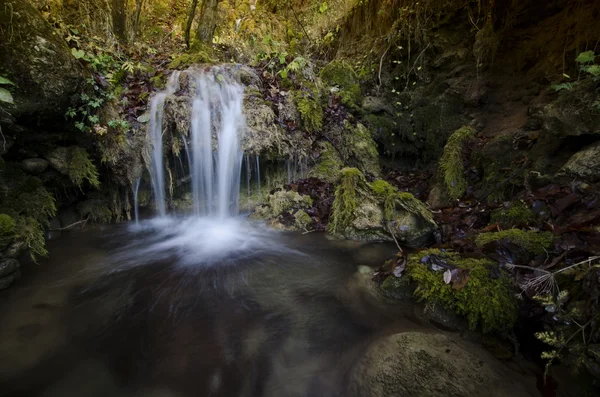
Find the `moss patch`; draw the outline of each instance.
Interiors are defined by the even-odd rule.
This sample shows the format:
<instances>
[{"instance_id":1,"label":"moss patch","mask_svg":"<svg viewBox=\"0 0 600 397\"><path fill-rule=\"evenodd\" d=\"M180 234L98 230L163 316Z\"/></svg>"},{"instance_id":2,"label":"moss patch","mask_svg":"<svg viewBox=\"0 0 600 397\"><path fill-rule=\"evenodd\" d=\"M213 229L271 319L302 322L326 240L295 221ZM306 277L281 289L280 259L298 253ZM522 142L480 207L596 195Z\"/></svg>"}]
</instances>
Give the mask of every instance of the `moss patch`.
<instances>
[{"instance_id":1,"label":"moss patch","mask_svg":"<svg viewBox=\"0 0 600 397\"><path fill-rule=\"evenodd\" d=\"M323 117L324 119L323 109L321 105L318 90L301 91L296 94L295 98L297 107L300 114L303 126L309 132L314 132L322 129L323 125Z\"/></svg>"},{"instance_id":2,"label":"moss patch","mask_svg":"<svg viewBox=\"0 0 600 397\"><path fill-rule=\"evenodd\" d=\"M384 211L384 216L386 220L392 220L397 208L399 207L408 212L419 216L423 218L428 222L435 225L433 215L426 206L426 205L411 194L407 192L398 192L398 190L387 182L383 180L376 180L371 183L370 186L376 197L383 203Z\"/></svg>"},{"instance_id":3,"label":"moss patch","mask_svg":"<svg viewBox=\"0 0 600 397\"><path fill-rule=\"evenodd\" d=\"M454 199L460 198L466 192L467 184L464 175L463 147L466 140L474 136L475 132L473 128L464 126L453 133L450 137L445 147L439 162L439 166L447 191L449 198Z\"/></svg>"},{"instance_id":4,"label":"moss patch","mask_svg":"<svg viewBox=\"0 0 600 397\"><path fill-rule=\"evenodd\" d=\"M194 64L212 63L216 62L204 51L198 51L196 52L187 52L180 55L173 59L169 65L169 69L185 69Z\"/></svg>"},{"instance_id":5,"label":"moss patch","mask_svg":"<svg viewBox=\"0 0 600 397\"><path fill-rule=\"evenodd\" d=\"M361 91L357 76L351 66L341 61L332 61L323 68L320 73L320 76L323 81L330 86L336 86L341 90L337 93L341 98L344 105L352 109L357 109L361 99Z\"/></svg>"},{"instance_id":6,"label":"moss patch","mask_svg":"<svg viewBox=\"0 0 600 397\"><path fill-rule=\"evenodd\" d=\"M505 208L494 210L491 215L491 223L498 223L501 227L506 228L522 225L526 225L534 221L535 217L533 212L523 200L512 202L509 208Z\"/></svg>"},{"instance_id":7,"label":"moss patch","mask_svg":"<svg viewBox=\"0 0 600 397\"><path fill-rule=\"evenodd\" d=\"M357 194L360 191L365 191L368 189L366 180L363 174L357 168L343 168L340 173L340 181L335 191L335 198L333 204L333 210L329 225L329 231L335 234L342 233L354 220L356 216L355 212L358 206L357 202L359 198Z\"/></svg>"},{"instance_id":8,"label":"moss patch","mask_svg":"<svg viewBox=\"0 0 600 397\"><path fill-rule=\"evenodd\" d=\"M470 328L474 329L479 325L485 333L493 330L504 331L511 329L517 320L518 306L509 277L502 271L498 272L496 263L492 261L483 259L464 258L456 253L432 249L409 255L406 271L409 277L418 284L414 295L420 300L424 300L431 304L439 304L446 308L454 311L458 314L466 316L469 322ZM432 255L454 267L467 270L469 274L469 279L466 285L460 289L453 289L451 284L446 284L443 279L443 272L432 271L426 263L422 263L425 257Z\"/></svg>"},{"instance_id":9,"label":"moss patch","mask_svg":"<svg viewBox=\"0 0 600 397\"><path fill-rule=\"evenodd\" d=\"M355 126L346 120L344 124L345 129L344 134L344 143L349 152L349 159L350 163L366 173L376 176L380 174L379 155L376 144L369 130L363 125L359 123Z\"/></svg>"},{"instance_id":10,"label":"moss patch","mask_svg":"<svg viewBox=\"0 0 600 397\"><path fill-rule=\"evenodd\" d=\"M3 249L7 247L16 235L16 223L14 219L10 216L6 214L0 214L0 249Z\"/></svg>"},{"instance_id":11,"label":"moss patch","mask_svg":"<svg viewBox=\"0 0 600 397\"><path fill-rule=\"evenodd\" d=\"M341 169L343 168L344 164L337 150L328 142L320 142L320 149L321 147L319 163L310 171L310 176L312 176L329 182L333 182L337 180Z\"/></svg>"},{"instance_id":12,"label":"moss patch","mask_svg":"<svg viewBox=\"0 0 600 397\"><path fill-rule=\"evenodd\" d=\"M493 242L502 240L506 240L534 254L542 254L551 247L553 241L553 237L552 233L548 232L526 231L518 229L509 229L498 232L486 233L479 234L476 238L475 243L480 247Z\"/></svg>"},{"instance_id":13,"label":"moss patch","mask_svg":"<svg viewBox=\"0 0 600 397\"><path fill-rule=\"evenodd\" d=\"M75 185L80 188L86 180L92 187L98 188L100 185L98 172L95 166L91 161L89 156L85 149L78 147L72 147L70 150L70 161L68 167L68 174L71 181Z\"/></svg>"}]
</instances>

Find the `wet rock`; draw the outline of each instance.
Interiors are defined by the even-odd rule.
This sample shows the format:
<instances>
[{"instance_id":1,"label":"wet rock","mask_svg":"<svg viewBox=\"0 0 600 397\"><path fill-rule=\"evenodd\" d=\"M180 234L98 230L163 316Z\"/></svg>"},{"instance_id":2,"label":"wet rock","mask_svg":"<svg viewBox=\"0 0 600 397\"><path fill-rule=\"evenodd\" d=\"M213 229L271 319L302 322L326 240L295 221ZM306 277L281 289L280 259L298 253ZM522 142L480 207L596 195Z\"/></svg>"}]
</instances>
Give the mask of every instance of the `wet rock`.
<instances>
[{"instance_id":1,"label":"wet rock","mask_svg":"<svg viewBox=\"0 0 600 397\"><path fill-rule=\"evenodd\" d=\"M19 269L20 266L18 261L16 259L8 258L3 258L5 259L0 259L0 277L5 277L12 274Z\"/></svg>"},{"instance_id":2,"label":"wet rock","mask_svg":"<svg viewBox=\"0 0 600 397\"><path fill-rule=\"evenodd\" d=\"M21 240L16 240L18 241L13 241L8 247L4 253L4 255L8 258L17 258L26 250L27 246L25 242Z\"/></svg>"},{"instance_id":3,"label":"wet rock","mask_svg":"<svg viewBox=\"0 0 600 397\"><path fill-rule=\"evenodd\" d=\"M580 178L592 182L600 181L600 142L597 142L584 148L572 156L564 166L558 171L557 176L567 176Z\"/></svg>"},{"instance_id":4,"label":"wet rock","mask_svg":"<svg viewBox=\"0 0 600 397\"><path fill-rule=\"evenodd\" d=\"M23 169L28 172L34 174L38 174L43 172L48 168L49 162L43 159L39 158L29 158L31 159L26 159L21 162Z\"/></svg>"},{"instance_id":5,"label":"wet rock","mask_svg":"<svg viewBox=\"0 0 600 397\"><path fill-rule=\"evenodd\" d=\"M0 277L0 290L2 290L8 288L15 280L14 274L13 276L11 273L11 275Z\"/></svg>"},{"instance_id":6,"label":"wet rock","mask_svg":"<svg viewBox=\"0 0 600 397\"><path fill-rule=\"evenodd\" d=\"M363 99L362 108L366 111L372 113L376 113L385 112L391 114L395 113L393 107L389 101L382 97L368 96Z\"/></svg>"},{"instance_id":7,"label":"wet rock","mask_svg":"<svg viewBox=\"0 0 600 397\"><path fill-rule=\"evenodd\" d=\"M397 214L392 222L389 222L388 227L398 241L402 241L404 245L411 247L423 247L428 245L434 241L434 232L437 228L432 223L427 221L422 217L416 214L405 211L397 211Z\"/></svg>"},{"instance_id":8,"label":"wet rock","mask_svg":"<svg viewBox=\"0 0 600 397\"><path fill-rule=\"evenodd\" d=\"M454 335L438 334L419 332L406 332L384 338L373 344L352 371L348 394L366 397L410 396L445 397L477 397L482 396L499 397L510 396L534 396L535 385L524 385L518 375L505 367L485 350Z\"/></svg>"}]
</instances>

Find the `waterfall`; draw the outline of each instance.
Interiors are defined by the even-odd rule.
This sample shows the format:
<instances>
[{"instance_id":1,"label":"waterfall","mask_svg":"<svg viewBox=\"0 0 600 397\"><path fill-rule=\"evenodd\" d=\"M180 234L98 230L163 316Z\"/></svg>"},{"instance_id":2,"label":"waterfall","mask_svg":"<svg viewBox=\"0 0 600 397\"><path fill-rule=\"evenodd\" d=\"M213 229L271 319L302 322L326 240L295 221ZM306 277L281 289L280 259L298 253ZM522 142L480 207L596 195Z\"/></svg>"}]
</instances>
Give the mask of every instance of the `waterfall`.
<instances>
[{"instance_id":1,"label":"waterfall","mask_svg":"<svg viewBox=\"0 0 600 397\"><path fill-rule=\"evenodd\" d=\"M180 72L176 71L169 77L166 89L162 92L158 93L150 100L150 122L149 129L152 146L152 156L151 177L156 208L160 216L164 217L166 215L164 174L163 151L163 140L162 136L163 128L164 103L168 95L175 93L179 87L179 78Z\"/></svg>"},{"instance_id":2,"label":"waterfall","mask_svg":"<svg viewBox=\"0 0 600 397\"><path fill-rule=\"evenodd\" d=\"M244 89L242 85L218 73L217 69L205 72L188 71L188 77L194 81L189 85L193 95L191 106L191 118L188 144L185 136L188 131L182 131L184 147L188 162L194 212L196 216L212 216L222 219L237 215L243 154L241 147L241 140L245 127L243 112ZM162 117L164 110L164 102L167 96L174 94L178 89L179 74L175 72L170 78L166 90L155 95L151 102L151 113L150 133L153 145L152 160L152 175L154 195L159 215L166 215L162 131Z\"/></svg>"},{"instance_id":3,"label":"waterfall","mask_svg":"<svg viewBox=\"0 0 600 397\"><path fill-rule=\"evenodd\" d=\"M139 211L138 198L139 188L141 181L141 177L138 177L132 186L133 190L134 206L134 210L135 222L136 226L139 225Z\"/></svg>"}]
</instances>

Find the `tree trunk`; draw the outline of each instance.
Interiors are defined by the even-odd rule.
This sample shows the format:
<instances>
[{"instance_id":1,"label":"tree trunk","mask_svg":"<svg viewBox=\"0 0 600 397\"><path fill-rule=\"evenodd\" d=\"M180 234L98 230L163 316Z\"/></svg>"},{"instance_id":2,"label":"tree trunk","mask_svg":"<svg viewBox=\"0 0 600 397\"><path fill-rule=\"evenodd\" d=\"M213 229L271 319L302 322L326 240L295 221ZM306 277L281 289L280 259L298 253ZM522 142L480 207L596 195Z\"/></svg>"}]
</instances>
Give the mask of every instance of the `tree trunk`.
<instances>
[{"instance_id":1,"label":"tree trunk","mask_svg":"<svg viewBox=\"0 0 600 397\"><path fill-rule=\"evenodd\" d=\"M193 0L188 16L185 29L185 42L188 49L190 46L190 40L191 30L196 11L198 0Z\"/></svg>"},{"instance_id":2,"label":"tree trunk","mask_svg":"<svg viewBox=\"0 0 600 397\"><path fill-rule=\"evenodd\" d=\"M135 40L139 31L140 18L144 3L144 0L136 0L136 8L133 16L132 25L132 34L133 40L131 41L135 41Z\"/></svg>"},{"instance_id":3,"label":"tree trunk","mask_svg":"<svg viewBox=\"0 0 600 397\"><path fill-rule=\"evenodd\" d=\"M112 6L111 8L112 16L113 32L117 38L121 42L126 42L126 0L112 0Z\"/></svg>"},{"instance_id":4,"label":"tree trunk","mask_svg":"<svg viewBox=\"0 0 600 397\"><path fill-rule=\"evenodd\" d=\"M197 33L197 38L203 43L211 44L214 35L217 23L217 9L219 0L204 0L201 9L200 20Z\"/></svg>"}]
</instances>

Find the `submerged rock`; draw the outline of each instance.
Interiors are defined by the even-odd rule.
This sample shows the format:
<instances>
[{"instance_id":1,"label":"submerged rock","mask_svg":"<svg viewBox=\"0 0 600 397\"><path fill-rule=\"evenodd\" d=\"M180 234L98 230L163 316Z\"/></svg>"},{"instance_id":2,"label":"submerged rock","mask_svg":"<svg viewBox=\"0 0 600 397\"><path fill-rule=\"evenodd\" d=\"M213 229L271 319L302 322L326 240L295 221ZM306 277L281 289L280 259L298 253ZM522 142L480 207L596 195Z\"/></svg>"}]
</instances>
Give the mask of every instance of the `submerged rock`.
<instances>
[{"instance_id":1,"label":"submerged rock","mask_svg":"<svg viewBox=\"0 0 600 397\"><path fill-rule=\"evenodd\" d=\"M455 335L437 334L421 332L407 332L389 336L373 344L351 372L348 394L365 397L413 396L442 397L478 397L483 396L498 397L511 396L516 397L534 396L530 392L535 390L535 385L526 386L520 382L519 375L505 367L484 349Z\"/></svg>"}]
</instances>

